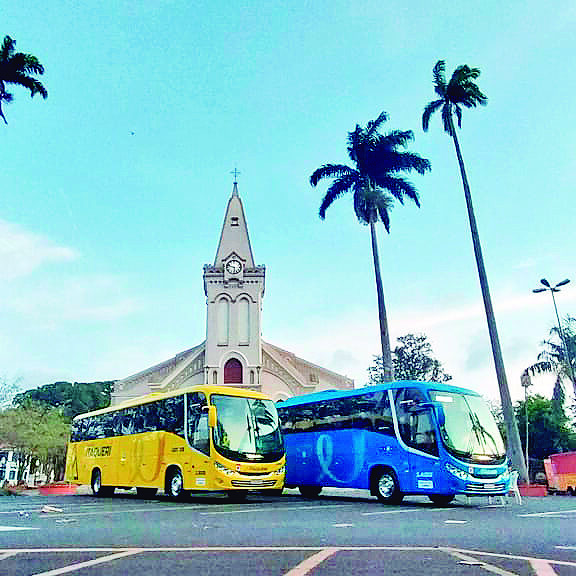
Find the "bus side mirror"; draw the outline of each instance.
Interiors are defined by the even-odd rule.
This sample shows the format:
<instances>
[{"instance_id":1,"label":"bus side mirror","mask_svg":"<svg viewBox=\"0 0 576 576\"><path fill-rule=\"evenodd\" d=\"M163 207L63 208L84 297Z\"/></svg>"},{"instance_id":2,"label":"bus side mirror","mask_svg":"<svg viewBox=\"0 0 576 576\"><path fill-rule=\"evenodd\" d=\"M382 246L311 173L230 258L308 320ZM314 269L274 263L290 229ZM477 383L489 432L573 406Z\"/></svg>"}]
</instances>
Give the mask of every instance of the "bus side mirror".
<instances>
[{"instance_id":1,"label":"bus side mirror","mask_svg":"<svg viewBox=\"0 0 576 576\"><path fill-rule=\"evenodd\" d=\"M214 428L216 427L217 421L217 414L216 407L212 405L208 407L208 423L209 427Z\"/></svg>"}]
</instances>

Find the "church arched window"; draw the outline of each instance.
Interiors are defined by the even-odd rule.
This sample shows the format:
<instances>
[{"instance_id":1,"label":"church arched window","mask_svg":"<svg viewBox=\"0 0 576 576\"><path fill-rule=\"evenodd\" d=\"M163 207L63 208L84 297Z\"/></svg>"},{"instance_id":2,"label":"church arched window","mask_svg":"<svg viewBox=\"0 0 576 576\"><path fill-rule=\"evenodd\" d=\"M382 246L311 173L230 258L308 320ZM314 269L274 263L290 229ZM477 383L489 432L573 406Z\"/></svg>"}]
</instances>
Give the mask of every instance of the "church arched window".
<instances>
[{"instance_id":1,"label":"church arched window","mask_svg":"<svg viewBox=\"0 0 576 576\"><path fill-rule=\"evenodd\" d=\"M217 305L217 341L219 345L228 345L229 341L230 319L230 302L225 298L219 298Z\"/></svg>"},{"instance_id":2,"label":"church arched window","mask_svg":"<svg viewBox=\"0 0 576 576\"><path fill-rule=\"evenodd\" d=\"M250 344L250 303L248 298L242 297L238 303L238 343L241 345L246 345Z\"/></svg>"},{"instance_id":3,"label":"church arched window","mask_svg":"<svg viewBox=\"0 0 576 576\"><path fill-rule=\"evenodd\" d=\"M242 365L238 359L234 358L229 359L224 366L224 384L242 384L243 380L242 371L243 373Z\"/></svg>"}]
</instances>

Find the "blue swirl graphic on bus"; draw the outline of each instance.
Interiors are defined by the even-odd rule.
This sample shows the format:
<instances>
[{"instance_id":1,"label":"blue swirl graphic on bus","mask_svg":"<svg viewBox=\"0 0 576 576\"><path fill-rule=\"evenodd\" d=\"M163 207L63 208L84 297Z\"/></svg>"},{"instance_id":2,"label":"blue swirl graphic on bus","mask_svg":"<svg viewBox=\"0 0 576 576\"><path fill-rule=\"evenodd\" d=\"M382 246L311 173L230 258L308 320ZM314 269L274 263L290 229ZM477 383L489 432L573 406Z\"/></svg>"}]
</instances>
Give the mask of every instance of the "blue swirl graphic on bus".
<instances>
[{"instance_id":1,"label":"blue swirl graphic on bus","mask_svg":"<svg viewBox=\"0 0 576 576\"><path fill-rule=\"evenodd\" d=\"M366 450L365 443L365 439L363 434L355 434L351 435L350 442L347 446L345 457L339 459L346 464L345 472L349 472L341 477L337 476L332 468L337 461L334 456L334 445L332 437L328 434L320 434L316 443L316 453L321 470L324 476L339 484L349 484L358 479L364 463Z\"/></svg>"}]
</instances>

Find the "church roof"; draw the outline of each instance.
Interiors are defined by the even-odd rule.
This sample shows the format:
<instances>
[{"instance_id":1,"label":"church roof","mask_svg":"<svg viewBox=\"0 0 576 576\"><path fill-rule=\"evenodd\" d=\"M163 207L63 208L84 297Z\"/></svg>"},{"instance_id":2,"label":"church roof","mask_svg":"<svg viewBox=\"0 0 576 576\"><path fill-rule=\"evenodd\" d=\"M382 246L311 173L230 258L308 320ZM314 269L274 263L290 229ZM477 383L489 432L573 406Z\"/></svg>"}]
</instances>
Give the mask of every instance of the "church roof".
<instances>
[{"instance_id":1,"label":"church roof","mask_svg":"<svg viewBox=\"0 0 576 576\"><path fill-rule=\"evenodd\" d=\"M239 196L237 182L234 182L232 194L229 200L225 216L218 247L214 263L214 267L221 267L223 262L233 253L238 257L244 261L244 268L254 268L254 261L248 233L247 225L243 208L242 202Z\"/></svg>"}]
</instances>

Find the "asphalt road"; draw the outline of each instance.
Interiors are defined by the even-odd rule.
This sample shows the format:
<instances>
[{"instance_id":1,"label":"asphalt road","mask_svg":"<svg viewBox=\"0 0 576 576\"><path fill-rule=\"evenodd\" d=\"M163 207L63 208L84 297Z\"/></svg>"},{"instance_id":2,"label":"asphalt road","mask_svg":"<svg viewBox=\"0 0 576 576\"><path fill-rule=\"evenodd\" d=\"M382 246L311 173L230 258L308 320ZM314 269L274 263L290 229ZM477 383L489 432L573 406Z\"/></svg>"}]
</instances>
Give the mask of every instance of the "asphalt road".
<instances>
[{"instance_id":1,"label":"asphalt road","mask_svg":"<svg viewBox=\"0 0 576 576\"><path fill-rule=\"evenodd\" d=\"M183 502L173 502L162 496L149 500L138 499L135 494L119 492L112 498L95 498L86 494L58 497L28 496L0 497L0 574L15 576L75 574L145 575L152 574L278 575L395 574L485 574L546 576L576 574L576 498L565 496L526 498L521 506L512 501L489 504L486 498L467 500L461 497L447 507L436 507L422 497L407 497L400 506L383 506L363 491L330 491L314 500L305 500L292 490L280 497L252 494L245 503L235 504L220 496L194 496Z\"/></svg>"}]
</instances>

